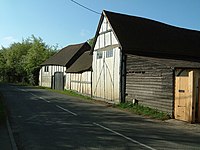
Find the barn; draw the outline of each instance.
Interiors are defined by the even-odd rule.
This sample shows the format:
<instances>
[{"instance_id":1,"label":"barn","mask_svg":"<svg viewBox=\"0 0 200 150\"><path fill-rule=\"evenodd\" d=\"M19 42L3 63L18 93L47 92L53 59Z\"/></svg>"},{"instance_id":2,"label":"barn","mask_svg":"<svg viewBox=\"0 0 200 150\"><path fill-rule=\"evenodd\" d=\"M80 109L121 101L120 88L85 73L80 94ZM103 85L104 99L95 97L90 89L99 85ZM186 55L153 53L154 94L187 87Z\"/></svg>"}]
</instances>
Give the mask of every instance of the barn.
<instances>
[{"instance_id":1,"label":"barn","mask_svg":"<svg viewBox=\"0 0 200 150\"><path fill-rule=\"evenodd\" d=\"M66 74L67 80L66 89L75 91L76 92L80 93L87 96L91 96L92 87L92 55L90 55L90 51L86 51L68 68L67 67Z\"/></svg>"},{"instance_id":2,"label":"barn","mask_svg":"<svg viewBox=\"0 0 200 150\"><path fill-rule=\"evenodd\" d=\"M90 45L86 42L85 43L70 45L67 46L62 49L57 53L51 57L41 64L41 66L39 78L39 84L40 86L49 87L53 89L60 90L67 89L68 82L66 70L72 66L75 61L85 52L90 50L91 49Z\"/></svg>"},{"instance_id":3,"label":"barn","mask_svg":"<svg viewBox=\"0 0 200 150\"><path fill-rule=\"evenodd\" d=\"M168 113L174 118L190 122L200 121L199 85L200 81L200 32L198 31L181 28L173 26L156 21L139 17L116 13L107 11L103 11L98 25L91 51L93 55L93 61L92 66L93 70L92 81L92 94L94 98L103 100L114 103L128 102L134 102L160 110Z\"/></svg>"}]
</instances>

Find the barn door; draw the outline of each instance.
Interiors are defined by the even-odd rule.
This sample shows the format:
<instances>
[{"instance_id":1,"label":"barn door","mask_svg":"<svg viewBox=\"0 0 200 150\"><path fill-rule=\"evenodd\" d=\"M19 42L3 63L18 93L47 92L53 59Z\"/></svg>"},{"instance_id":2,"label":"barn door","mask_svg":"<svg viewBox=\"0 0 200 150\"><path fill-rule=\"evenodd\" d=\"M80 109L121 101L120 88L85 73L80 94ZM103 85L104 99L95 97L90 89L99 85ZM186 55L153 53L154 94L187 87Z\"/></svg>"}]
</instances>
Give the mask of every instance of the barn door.
<instances>
[{"instance_id":1,"label":"barn door","mask_svg":"<svg viewBox=\"0 0 200 150\"><path fill-rule=\"evenodd\" d=\"M174 113L175 119L181 120L189 122L193 122L194 121L193 118L194 118L193 113L193 100L194 102L193 95L193 85L194 87L193 81L194 77L193 76L193 71L190 71L188 76L177 76L175 79L175 106Z\"/></svg>"},{"instance_id":2,"label":"barn door","mask_svg":"<svg viewBox=\"0 0 200 150\"><path fill-rule=\"evenodd\" d=\"M63 72L55 72L54 77L54 84L55 90L63 90L64 88L64 79Z\"/></svg>"}]
</instances>

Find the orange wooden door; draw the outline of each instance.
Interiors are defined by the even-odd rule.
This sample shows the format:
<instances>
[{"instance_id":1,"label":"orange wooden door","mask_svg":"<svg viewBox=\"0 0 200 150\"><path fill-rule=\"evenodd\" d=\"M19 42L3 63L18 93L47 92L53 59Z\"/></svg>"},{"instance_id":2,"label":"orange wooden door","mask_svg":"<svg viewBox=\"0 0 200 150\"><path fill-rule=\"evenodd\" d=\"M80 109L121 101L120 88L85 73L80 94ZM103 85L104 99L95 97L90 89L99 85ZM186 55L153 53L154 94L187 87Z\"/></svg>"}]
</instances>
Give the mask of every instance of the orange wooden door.
<instances>
[{"instance_id":1,"label":"orange wooden door","mask_svg":"<svg viewBox=\"0 0 200 150\"><path fill-rule=\"evenodd\" d=\"M197 122L199 122L200 124L200 77L198 80L198 100L197 105L198 103L197 107L197 111L196 109L197 113Z\"/></svg>"},{"instance_id":2,"label":"orange wooden door","mask_svg":"<svg viewBox=\"0 0 200 150\"><path fill-rule=\"evenodd\" d=\"M174 113L175 119L191 122L192 122L192 112L191 114L192 108L192 99L193 101L192 91L193 87L192 89L193 84L190 84L190 78L186 76L182 76L184 77L176 77L175 88L175 104Z\"/></svg>"}]
</instances>

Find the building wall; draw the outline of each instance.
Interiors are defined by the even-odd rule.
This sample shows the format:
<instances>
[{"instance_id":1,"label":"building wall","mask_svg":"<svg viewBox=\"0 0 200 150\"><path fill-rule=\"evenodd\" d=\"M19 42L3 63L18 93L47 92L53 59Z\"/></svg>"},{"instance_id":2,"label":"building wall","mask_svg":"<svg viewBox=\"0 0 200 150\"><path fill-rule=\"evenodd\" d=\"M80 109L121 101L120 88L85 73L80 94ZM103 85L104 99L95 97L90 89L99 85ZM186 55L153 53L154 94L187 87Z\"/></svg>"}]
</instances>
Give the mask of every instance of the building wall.
<instances>
[{"instance_id":1,"label":"building wall","mask_svg":"<svg viewBox=\"0 0 200 150\"><path fill-rule=\"evenodd\" d=\"M120 98L120 69L121 55L121 51L119 48L119 44L106 18L104 18L99 33L99 35L95 44L93 55L93 62L92 66L93 70L92 79L92 93L94 98L107 100L116 103L118 103Z\"/></svg>"},{"instance_id":2,"label":"building wall","mask_svg":"<svg viewBox=\"0 0 200 150\"><path fill-rule=\"evenodd\" d=\"M85 95L91 96L91 83L92 85L91 78L91 71L85 71L87 72L79 73L67 73L66 76L66 89L68 90L72 90L82 94Z\"/></svg>"},{"instance_id":3,"label":"building wall","mask_svg":"<svg viewBox=\"0 0 200 150\"><path fill-rule=\"evenodd\" d=\"M65 70L66 72L66 68L62 66L52 65L48 65L46 66L42 66L40 70L39 81L39 85L44 87L48 87L51 88L52 80L52 76L53 76L55 72L64 72L64 75L66 75ZM67 84L65 83L64 83L65 85ZM65 80L64 82L66 82Z\"/></svg>"},{"instance_id":4,"label":"building wall","mask_svg":"<svg viewBox=\"0 0 200 150\"><path fill-rule=\"evenodd\" d=\"M173 111L174 92L173 75L173 70L168 67L165 66L158 63L155 63L151 61L139 58L138 56L132 55L127 55L126 72L127 72L126 79L126 91L127 95L126 97L126 101L131 101L132 103L133 99L139 100L138 101L138 103L147 106L170 113L171 115Z\"/></svg>"}]
</instances>

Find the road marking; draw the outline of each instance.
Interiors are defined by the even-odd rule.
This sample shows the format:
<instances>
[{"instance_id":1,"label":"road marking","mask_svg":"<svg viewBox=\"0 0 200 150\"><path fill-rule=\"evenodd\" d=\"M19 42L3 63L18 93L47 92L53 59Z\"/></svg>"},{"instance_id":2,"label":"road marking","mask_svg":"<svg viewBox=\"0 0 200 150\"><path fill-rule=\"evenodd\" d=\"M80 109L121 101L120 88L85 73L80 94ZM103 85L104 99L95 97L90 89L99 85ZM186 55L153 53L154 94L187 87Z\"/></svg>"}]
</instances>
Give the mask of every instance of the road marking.
<instances>
[{"instance_id":1,"label":"road marking","mask_svg":"<svg viewBox=\"0 0 200 150\"><path fill-rule=\"evenodd\" d=\"M12 87L19 91L25 92L29 92L23 89L17 88L18 87L10 86Z\"/></svg>"},{"instance_id":2,"label":"road marking","mask_svg":"<svg viewBox=\"0 0 200 150\"><path fill-rule=\"evenodd\" d=\"M6 121L8 133L10 139L12 150L18 150L18 148L17 148L15 140L13 134L10 124L8 120L8 118L6 118Z\"/></svg>"},{"instance_id":3,"label":"road marking","mask_svg":"<svg viewBox=\"0 0 200 150\"><path fill-rule=\"evenodd\" d=\"M75 116L77 116L77 114L73 112L72 112L69 110L62 107L58 105L55 106L71 114Z\"/></svg>"},{"instance_id":4,"label":"road marking","mask_svg":"<svg viewBox=\"0 0 200 150\"><path fill-rule=\"evenodd\" d=\"M49 103L51 102L47 100L42 97L40 97L32 93L30 93L31 95L36 97L40 99L45 101L45 102Z\"/></svg>"},{"instance_id":5,"label":"road marking","mask_svg":"<svg viewBox=\"0 0 200 150\"><path fill-rule=\"evenodd\" d=\"M47 100L42 97L38 97L48 103L49 103L51 102Z\"/></svg>"},{"instance_id":6,"label":"road marking","mask_svg":"<svg viewBox=\"0 0 200 150\"><path fill-rule=\"evenodd\" d=\"M140 142L135 140L120 133L106 127L97 123L93 122L93 124L104 129L113 133L126 139L132 142L142 146L151 150L157 150L145 144L141 143Z\"/></svg>"},{"instance_id":7,"label":"road marking","mask_svg":"<svg viewBox=\"0 0 200 150\"><path fill-rule=\"evenodd\" d=\"M38 96L32 93L29 93L33 96L38 97Z\"/></svg>"},{"instance_id":8,"label":"road marking","mask_svg":"<svg viewBox=\"0 0 200 150\"><path fill-rule=\"evenodd\" d=\"M37 96L37 95L27 91L23 89L16 88L17 90L30 93L31 95L45 101L45 102L49 103L51 102L47 100L42 97Z\"/></svg>"},{"instance_id":9,"label":"road marking","mask_svg":"<svg viewBox=\"0 0 200 150\"><path fill-rule=\"evenodd\" d=\"M29 92L23 89L17 89L24 92Z\"/></svg>"}]
</instances>

